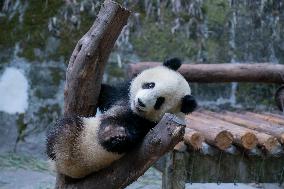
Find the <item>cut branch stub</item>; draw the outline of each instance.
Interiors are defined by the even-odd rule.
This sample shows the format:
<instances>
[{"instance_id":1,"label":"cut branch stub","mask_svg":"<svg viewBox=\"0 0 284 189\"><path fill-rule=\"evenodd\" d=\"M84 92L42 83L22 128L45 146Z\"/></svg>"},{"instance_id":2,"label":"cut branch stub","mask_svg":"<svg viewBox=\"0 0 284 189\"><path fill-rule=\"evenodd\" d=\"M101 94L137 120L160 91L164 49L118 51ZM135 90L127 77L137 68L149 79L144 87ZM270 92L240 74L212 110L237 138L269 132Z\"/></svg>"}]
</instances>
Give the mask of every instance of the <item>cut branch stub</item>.
<instances>
[{"instance_id":1,"label":"cut branch stub","mask_svg":"<svg viewBox=\"0 0 284 189\"><path fill-rule=\"evenodd\" d=\"M124 25L126 25L130 12L113 1L105 1L101 8L93 25L87 33L80 39L71 56L67 70L66 77L66 81L64 95L64 111L65 115L73 115L88 116L96 114L97 101L100 91L101 82L106 62L115 42L119 35Z\"/></svg>"},{"instance_id":2,"label":"cut branch stub","mask_svg":"<svg viewBox=\"0 0 284 189\"><path fill-rule=\"evenodd\" d=\"M170 114L166 114L158 124L147 134L142 143L140 147L127 154L119 160L115 162L110 166L98 172L92 174L83 179L76 182L67 182L65 177L61 175L57 183L57 188L63 188L67 189L71 188L90 189L104 189L108 188L112 189L117 188L123 188L136 180L156 161L163 155L174 147L178 142L182 141L184 133L185 125L175 121L176 119L174 115Z\"/></svg>"},{"instance_id":3,"label":"cut branch stub","mask_svg":"<svg viewBox=\"0 0 284 189\"><path fill-rule=\"evenodd\" d=\"M281 86L281 87L277 89L275 96L275 100L276 104L280 111L284 111L284 85Z\"/></svg>"}]
</instances>

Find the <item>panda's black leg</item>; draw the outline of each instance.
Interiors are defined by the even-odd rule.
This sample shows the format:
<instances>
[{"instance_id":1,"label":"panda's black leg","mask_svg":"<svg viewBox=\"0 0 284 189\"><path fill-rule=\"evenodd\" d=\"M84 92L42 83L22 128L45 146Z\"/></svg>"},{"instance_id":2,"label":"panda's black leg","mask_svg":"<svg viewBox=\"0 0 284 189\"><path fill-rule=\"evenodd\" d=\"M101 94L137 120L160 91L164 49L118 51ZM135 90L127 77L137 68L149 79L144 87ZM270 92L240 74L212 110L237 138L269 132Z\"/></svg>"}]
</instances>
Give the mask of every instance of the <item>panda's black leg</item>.
<instances>
[{"instance_id":1,"label":"panda's black leg","mask_svg":"<svg viewBox=\"0 0 284 189\"><path fill-rule=\"evenodd\" d=\"M127 128L117 125L108 125L103 128L103 129L99 131L99 139L102 146L107 150L113 152L120 153L124 153L132 149L138 142L138 137L135 135L130 133L127 129Z\"/></svg>"},{"instance_id":2,"label":"panda's black leg","mask_svg":"<svg viewBox=\"0 0 284 189\"><path fill-rule=\"evenodd\" d=\"M56 158L56 154L54 150L54 147L56 143L70 145L70 147L74 146L73 141L76 141L76 139L82 131L84 126L82 121L80 117L73 116L75 117L65 117L56 121L56 123L48 128L47 132L46 145L46 152L49 157L49 158L54 159Z\"/></svg>"}]
</instances>

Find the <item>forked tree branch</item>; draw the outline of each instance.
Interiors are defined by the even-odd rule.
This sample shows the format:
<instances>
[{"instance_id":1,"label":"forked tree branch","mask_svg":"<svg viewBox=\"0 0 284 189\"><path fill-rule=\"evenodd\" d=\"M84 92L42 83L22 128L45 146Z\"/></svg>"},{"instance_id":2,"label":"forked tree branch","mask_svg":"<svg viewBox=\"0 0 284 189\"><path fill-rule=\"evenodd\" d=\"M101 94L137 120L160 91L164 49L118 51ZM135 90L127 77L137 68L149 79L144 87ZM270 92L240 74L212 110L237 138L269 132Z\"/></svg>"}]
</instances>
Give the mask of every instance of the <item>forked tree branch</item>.
<instances>
[{"instance_id":1,"label":"forked tree branch","mask_svg":"<svg viewBox=\"0 0 284 189\"><path fill-rule=\"evenodd\" d=\"M95 115L96 111L102 78L106 62L116 40L123 27L127 22L130 12L113 1L105 1L93 25L87 33L80 40L72 53L66 74L66 80L64 96L64 115L73 115L88 116ZM94 188L99 189L110 189L123 188L135 181L138 178L157 160L168 151L172 149L176 144L182 140L184 132L185 123L179 123L175 116L171 115L166 115L153 130L148 133L139 148L127 154L122 158L103 170L94 173L82 179L78 180L71 179L63 175L57 174L56 185L56 189L90 189Z\"/></svg>"},{"instance_id":2,"label":"forked tree branch","mask_svg":"<svg viewBox=\"0 0 284 189\"><path fill-rule=\"evenodd\" d=\"M163 119L155 126L156 127L147 134L139 148L134 150L123 157L119 160L115 162L110 166L98 172L92 174L83 179L75 181L71 181L62 175L58 176L57 184L57 188L72 189L116 189L123 188L135 181L152 165L163 155L170 150L173 149L176 144L182 140L184 133L185 124L180 122L173 114L168 114L163 117Z\"/></svg>"}]
</instances>

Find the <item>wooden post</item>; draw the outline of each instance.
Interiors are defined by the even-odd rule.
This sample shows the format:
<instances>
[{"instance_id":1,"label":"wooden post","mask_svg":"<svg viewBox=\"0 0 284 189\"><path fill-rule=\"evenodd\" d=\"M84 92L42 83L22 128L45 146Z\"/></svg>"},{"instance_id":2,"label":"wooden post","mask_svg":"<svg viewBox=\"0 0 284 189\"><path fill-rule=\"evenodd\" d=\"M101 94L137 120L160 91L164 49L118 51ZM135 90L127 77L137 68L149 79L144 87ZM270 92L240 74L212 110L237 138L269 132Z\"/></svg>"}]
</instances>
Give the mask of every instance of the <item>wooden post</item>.
<instances>
[{"instance_id":1,"label":"wooden post","mask_svg":"<svg viewBox=\"0 0 284 189\"><path fill-rule=\"evenodd\" d=\"M163 172L162 183L162 189L185 189L185 186L187 177L186 162L184 152L180 152L180 151L175 150L173 151L168 153L167 157L166 158L166 164L165 168Z\"/></svg>"}]
</instances>

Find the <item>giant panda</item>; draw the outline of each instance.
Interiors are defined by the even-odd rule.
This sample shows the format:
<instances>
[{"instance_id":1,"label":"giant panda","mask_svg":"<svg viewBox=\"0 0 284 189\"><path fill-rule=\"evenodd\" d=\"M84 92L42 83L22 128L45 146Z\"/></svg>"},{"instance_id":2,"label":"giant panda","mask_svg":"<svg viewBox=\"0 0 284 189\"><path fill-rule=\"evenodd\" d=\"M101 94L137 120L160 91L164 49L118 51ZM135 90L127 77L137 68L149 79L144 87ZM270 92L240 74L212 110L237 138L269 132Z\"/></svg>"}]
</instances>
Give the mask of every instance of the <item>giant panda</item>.
<instances>
[{"instance_id":1,"label":"giant panda","mask_svg":"<svg viewBox=\"0 0 284 189\"><path fill-rule=\"evenodd\" d=\"M151 128L157 124L165 113L172 113L183 119L185 114L190 113L196 108L197 104L194 98L191 94L191 89L188 83L181 74L176 71L181 65L181 61L175 57L167 60L160 66L144 70L138 75L130 81L120 85L112 86L102 84L98 104L101 114L94 117L85 117L73 116L65 117L57 122L54 126L49 129L47 136L47 154L54 164L57 172L72 178L81 178L106 167L123 156L124 154L137 147Z\"/></svg>"}]
</instances>

